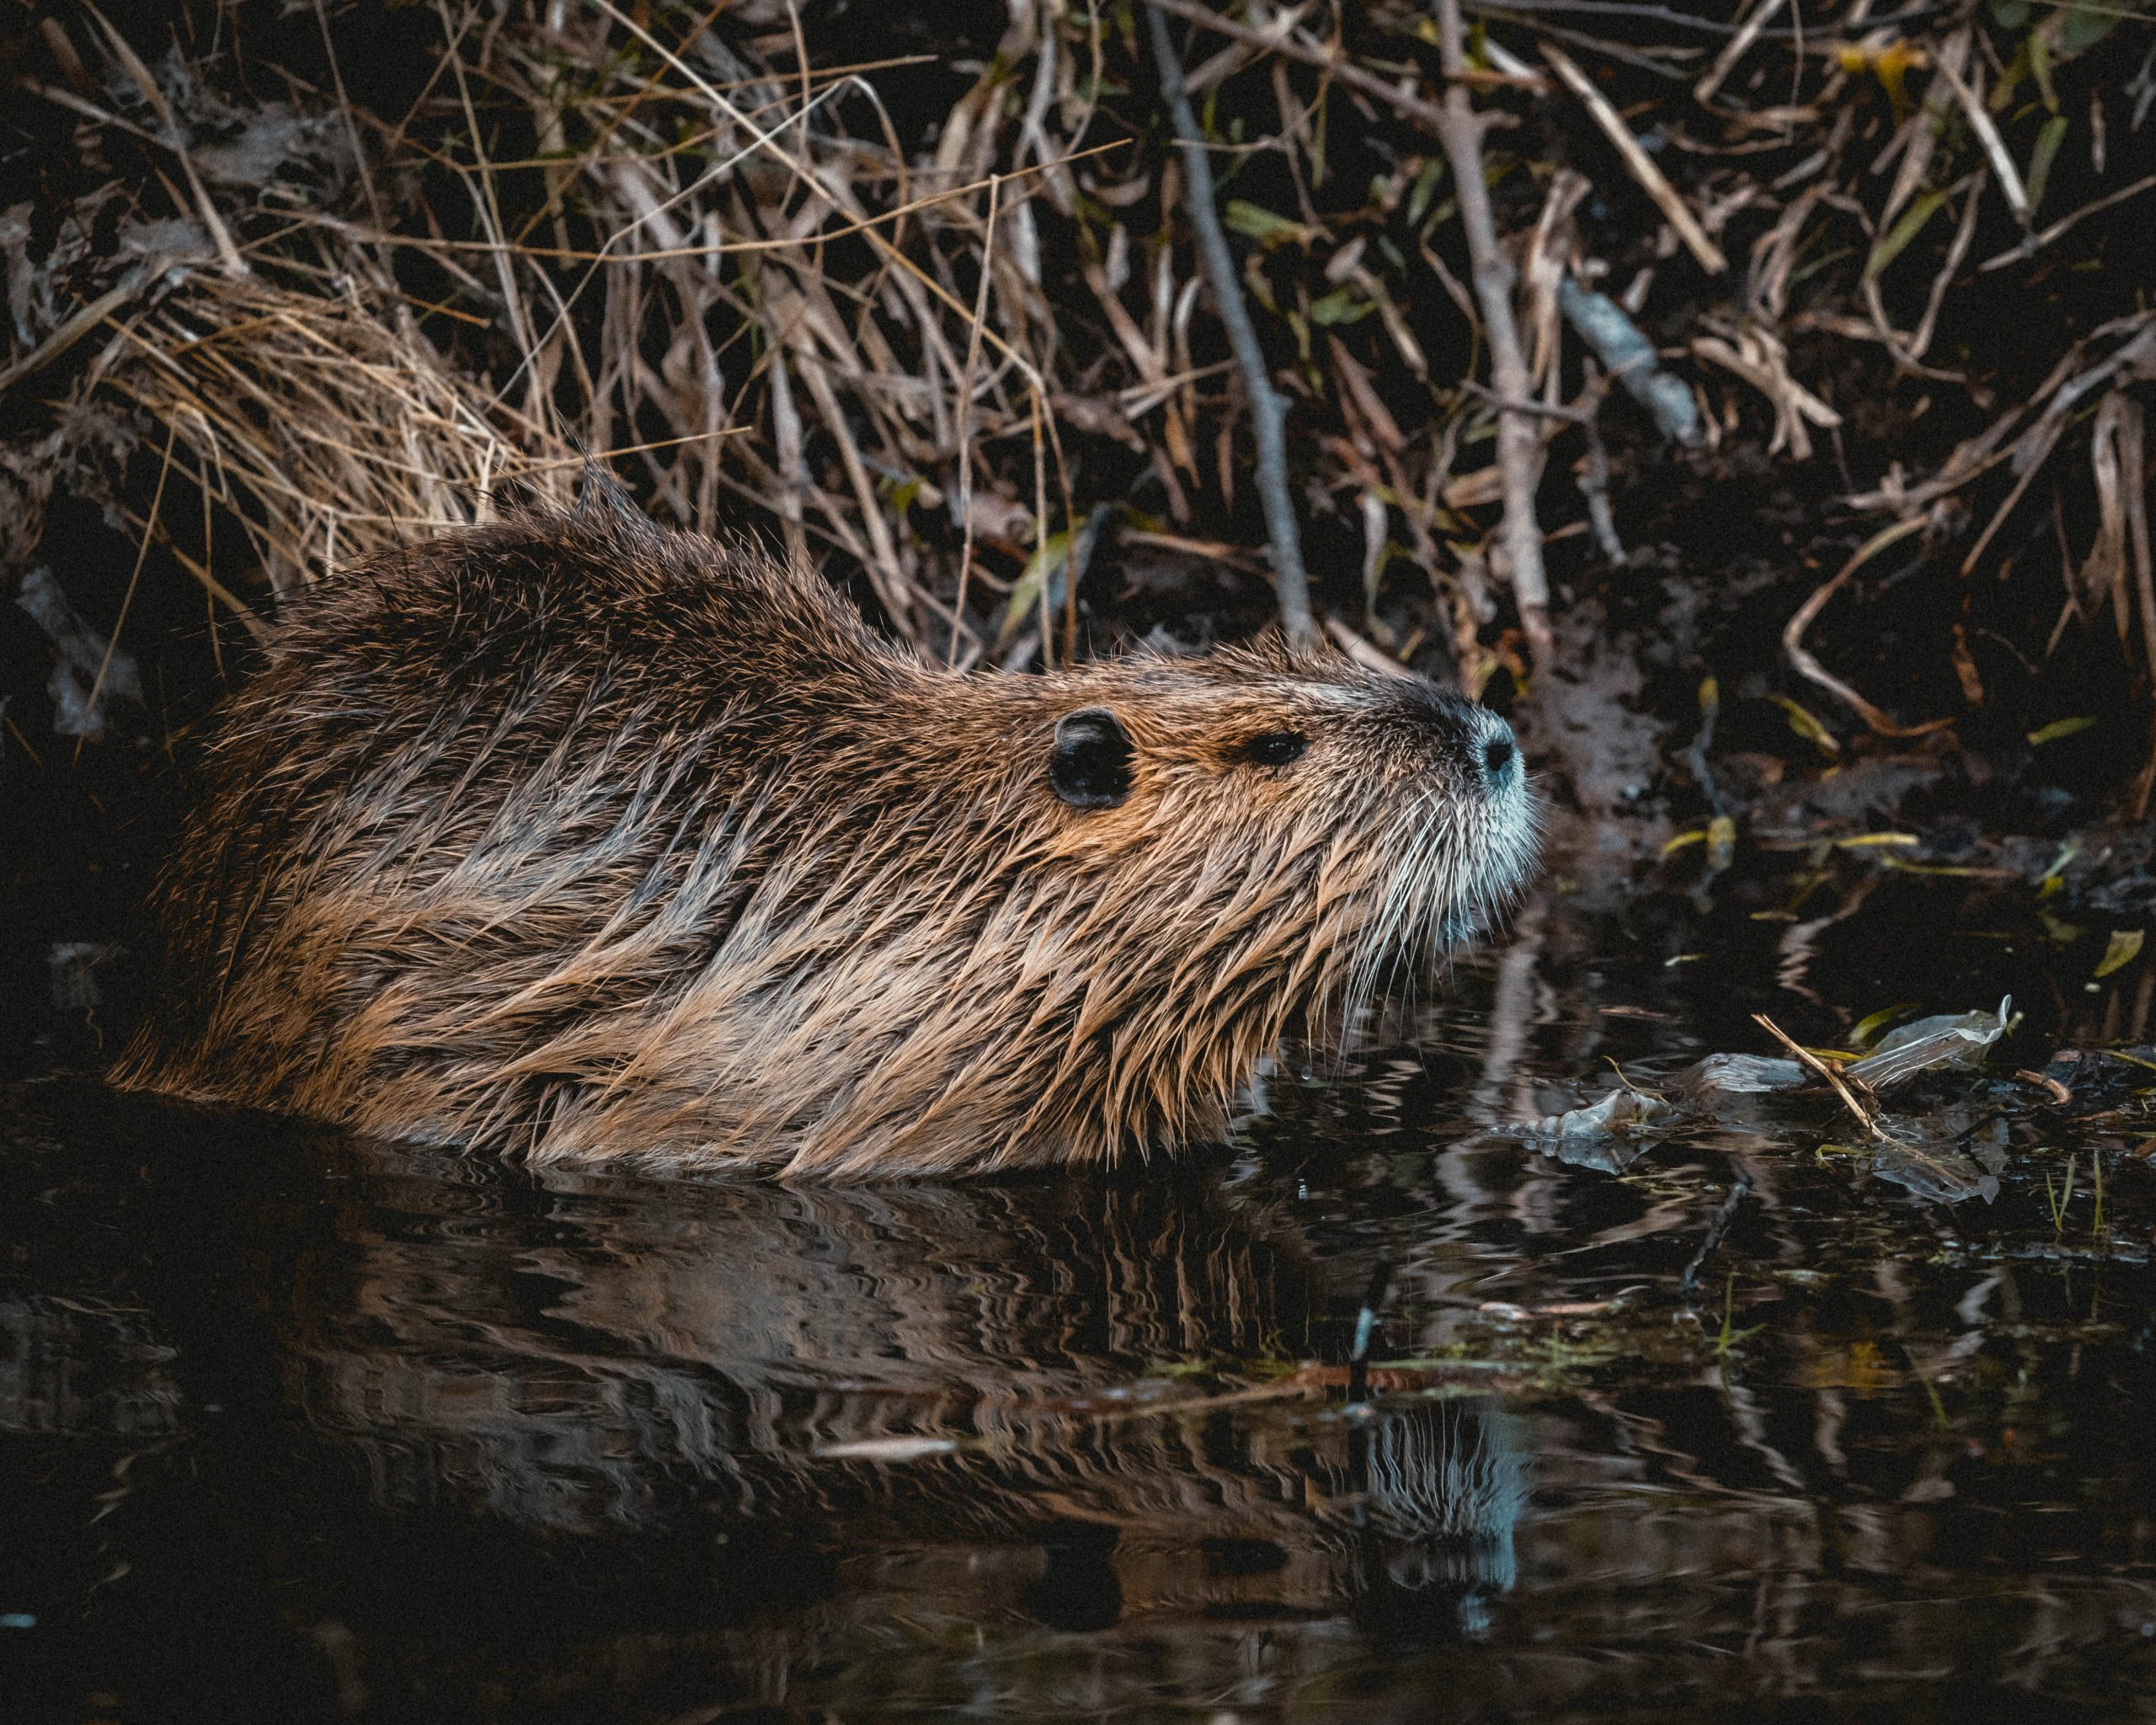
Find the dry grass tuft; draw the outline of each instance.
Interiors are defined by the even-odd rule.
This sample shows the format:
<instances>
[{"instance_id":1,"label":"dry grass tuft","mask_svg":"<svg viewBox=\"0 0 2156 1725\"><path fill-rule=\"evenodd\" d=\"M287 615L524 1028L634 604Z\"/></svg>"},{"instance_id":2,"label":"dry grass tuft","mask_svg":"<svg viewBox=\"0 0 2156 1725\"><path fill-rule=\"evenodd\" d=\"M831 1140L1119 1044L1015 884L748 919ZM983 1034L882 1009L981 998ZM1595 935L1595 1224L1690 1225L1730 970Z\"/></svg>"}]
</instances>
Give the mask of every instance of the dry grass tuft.
<instances>
[{"instance_id":1,"label":"dry grass tuft","mask_svg":"<svg viewBox=\"0 0 2156 1725\"><path fill-rule=\"evenodd\" d=\"M661 520L767 535L847 579L923 656L966 665L1054 664L1168 617L1187 638L1247 631L1272 612L1258 494L1293 503L1326 633L1477 691L1552 650L1579 557L1537 549L1577 532L1608 571L1628 563L1622 480L1685 462L1710 486L1737 444L1802 469L1812 507L1924 518L1943 607L1961 602L1953 562L1988 553L2016 584L1955 633L2037 661L2060 602L2121 686L2145 692L2156 633L2139 433L2147 331L2130 245L2156 199L2143 141L2155 93L2146 26L2122 13L2061 8L1712 19L1571 8L1407 4L1230 8L1224 0L1017 0L998 8L526 0L285 8L191 0L157 39L131 41L86 3L47 19L21 83L52 157L40 202L0 211L13 324L0 377L0 475L34 497L93 420L126 462L109 501L219 594L280 593L380 544L483 513L505 478L565 489L582 450L604 459ZM1287 403L1289 486L1255 468L1249 368L1231 359L1169 123L1145 7L1168 23L1271 388ZM148 519L144 462L172 447L168 517L205 495L215 527L188 542ZM1985 678L1959 647L1888 726L1922 724ZM2017 337L2044 318L2045 353L2001 358L1981 307L2012 304ZM2000 548L2059 498L2056 557ZM1125 574L1122 598L1075 592L1089 557ZM1929 463L1899 447L1927 411L1940 440ZM1454 195L1477 150L1490 208ZM1133 593L1170 595L1134 624L1118 608ZM1856 414L1891 428L1858 448Z\"/></svg>"},{"instance_id":2,"label":"dry grass tuft","mask_svg":"<svg viewBox=\"0 0 2156 1725\"><path fill-rule=\"evenodd\" d=\"M580 459L559 435L490 402L472 382L451 371L401 307L385 313L364 303L355 287L337 296L291 291L260 280L204 274L126 328L126 347L106 383L172 432L196 484L239 524L264 579L278 595L345 563L440 529L484 521L502 483L517 478L541 495L562 499Z\"/></svg>"}]
</instances>

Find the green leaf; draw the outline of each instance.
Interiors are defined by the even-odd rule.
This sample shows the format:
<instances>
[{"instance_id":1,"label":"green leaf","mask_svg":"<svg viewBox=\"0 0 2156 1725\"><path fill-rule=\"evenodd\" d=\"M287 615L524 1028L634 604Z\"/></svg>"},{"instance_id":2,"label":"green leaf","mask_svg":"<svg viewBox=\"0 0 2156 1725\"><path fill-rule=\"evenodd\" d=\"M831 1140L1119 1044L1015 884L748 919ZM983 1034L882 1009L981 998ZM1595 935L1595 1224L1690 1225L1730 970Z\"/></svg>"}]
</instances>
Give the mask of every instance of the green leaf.
<instances>
[{"instance_id":1,"label":"green leaf","mask_svg":"<svg viewBox=\"0 0 2156 1725\"><path fill-rule=\"evenodd\" d=\"M1309 312L1311 323L1321 326L1351 324L1372 313L1377 308L1373 302L1358 298L1343 287L1325 295L1312 304Z\"/></svg>"},{"instance_id":2,"label":"green leaf","mask_svg":"<svg viewBox=\"0 0 2156 1725\"><path fill-rule=\"evenodd\" d=\"M2143 929L2122 930L2111 932L2105 951L2094 974L2098 980L2107 977L2132 962L2141 953L2147 932Z\"/></svg>"},{"instance_id":3,"label":"green leaf","mask_svg":"<svg viewBox=\"0 0 2156 1725\"><path fill-rule=\"evenodd\" d=\"M1875 244L1863 271L1864 281L1875 280L1919 232L1949 196L1946 189L1933 189L1916 196L1891 230Z\"/></svg>"},{"instance_id":4,"label":"green leaf","mask_svg":"<svg viewBox=\"0 0 2156 1725\"><path fill-rule=\"evenodd\" d=\"M2030 70L2031 57L2029 38L2025 38L1988 98L1986 104L1993 114L2004 113L2012 102L2021 81Z\"/></svg>"},{"instance_id":5,"label":"green leaf","mask_svg":"<svg viewBox=\"0 0 2156 1725\"><path fill-rule=\"evenodd\" d=\"M2024 178L2028 204L2032 211L2041 205L2053 161L2069 127L2067 117L2057 114L2044 125L2033 147L2030 164Z\"/></svg>"},{"instance_id":6,"label":"green leaf","mask_svg":"<svg viewBox=\"0 0 2156 1725\"><path fill-rule=\"evenodd\" d=\"M2031 68L2036 77L2046 108L2053 114L2057 114L2059 104L2052 77L2052 66L2049 45L2041 32L2032 32L2027 40L2027 51Z\"/></svg>"},{"instance_id":7,"label":"green leaf","mask_svg":"<svg viewBox=\"0 0 2156 1725\"><path fill-rule=\"evenodd\" d=\"M1059 572L1068 559L1070 535L1067 531L1049 535L1028 561L1011 592L999 634L999 645L1015 638L1020 628L1039 607L1043 581ZM1051 606L1059 595L1051 588Z\"/></svg>"},{"instance_id":8,"label":"green leaf","mask_svg":"<svg viewBox=\"0 0 2156 1725\"><path fill-rule=\"evenodd\" d=\"M1406 219L1411 227L1419 225L1445 172L1445 161L1442 156L1433 155L1427 160L1417 176L1408 200Z\"/></svg>"},{"instance_id":9,"label":"green leaf","mask_svg":"<svg viewBox=\"0 0 2156 1725\"><path fill-rule=\"evenodd\" d=\"M2109 33L2121 16L2137 15L2111 4L2074 3L2068 6L2060 44L2061 51L2069 56L2079 53L2094 45Z\"/></svg>"},{"instance_id":10,"label":"green leaf","mask_svg":"<svg viewBox=\"0 0 2156 1725\"><path fill-rule=\"evenodd\" d=\"M2041 746L2090 729L2100 722L2095 716L2077 716L2054 720L2027 734L2027 740L2032 746Z\"/></svg>"},{"instance_id":11,"label":"green leaf","mask_svg":"<svg viewBox=\"0 0 2156 1725\"><path fill-rule=\"evenodd\" d=\"M2080 938L2084 931L2081 925L2068 922L2046 910L2040 909L2038 914L2047 936L2054 943L2063 947L2070 946Z\"/></svg>"},{"instance_id":12,"label":"green leaf","mask_svg":"<svg viewBox=\"0 0 2156 1725\"><path fill-rule=\"evenodd\" d=\"M1306 244L1311 231L1305 226L1242 199L1229 199L1223 212L1225 225L1235 231L1253 239L1269 250L1284 243Z\"/></svg>"},{"instance_id":13,"label":"green leaf","mask_svg":"<svg viewBox=\"0 0 2156 1725\"><path fill-rule=\"evenodd\" d=\"M2028 0L1993 0L1989 8L1993 20L2003 29L2018 29L2026 23L2030 10Z\"/></svg>"}]
</instances>

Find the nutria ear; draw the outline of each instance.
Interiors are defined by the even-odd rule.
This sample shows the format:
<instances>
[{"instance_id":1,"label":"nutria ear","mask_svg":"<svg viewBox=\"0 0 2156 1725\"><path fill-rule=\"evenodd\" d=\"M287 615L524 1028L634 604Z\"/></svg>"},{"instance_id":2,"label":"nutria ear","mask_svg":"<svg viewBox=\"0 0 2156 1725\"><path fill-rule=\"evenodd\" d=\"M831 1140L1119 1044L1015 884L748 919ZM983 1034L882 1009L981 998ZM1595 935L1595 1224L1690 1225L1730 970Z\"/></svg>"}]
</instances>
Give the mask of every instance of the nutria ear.
<instances>
[{"instance_id":1,"label":"nutria ear","mask_svg":"<svg viewBox=\"0 0 2156 1725\"><path fill-rule=\"evenodd\" d=\"M1050 782L1059 798L1075 808L1090 809L1114 807L1124 801L1130 791L1132 745L1113 713L1103 708L1089 708L1068 714L1057 724L1049 769Z\"/></svg>"}]
</instances>

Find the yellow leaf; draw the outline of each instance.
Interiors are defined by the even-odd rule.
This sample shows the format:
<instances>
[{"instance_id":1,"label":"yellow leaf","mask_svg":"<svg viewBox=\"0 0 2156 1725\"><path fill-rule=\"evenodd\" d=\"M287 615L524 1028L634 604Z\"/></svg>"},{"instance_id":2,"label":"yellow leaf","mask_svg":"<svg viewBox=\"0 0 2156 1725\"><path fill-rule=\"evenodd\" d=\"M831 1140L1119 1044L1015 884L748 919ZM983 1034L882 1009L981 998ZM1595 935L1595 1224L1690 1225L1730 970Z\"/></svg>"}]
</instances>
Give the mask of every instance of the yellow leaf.
<instances>
[{"instance_id":1,"label":"yellow leaf","mask_svg":"<svg viewBox=\"0 0 2156 1725\"><path fill-rule=\"evenodd\" d=\"M2114 930L2111 933L2105 951L2095 972L2095 976L2100 980L2115 973L2132 961L2142 952L2146 932L2141 929L2129 930Z\"/></svg>"},{"instance_id":2,"label":"yellow leaf","mask_svg":"<svg viewBox=\"0 0 2156 1725\"><path fill-rule=\"evenodd\" d=\"M1838 741L1816 717L1793 699L1780 695L1769 697L1785 712L1791 729L1799 736L1812 743L1824 753L1831 756L1838 756L1841 749Z\"/></svg>"},{"instance_id":3,"label":"yellow leaf","mask_svg":"<svg viewBox=\"0 0 2156 1725\"><path fill-rule=\"evenodd\" d=\"M2093 716L2077 716L2057 719L2027 734L2027 740L2031 745L2040 746L2089 729L2097 724L2098 719Z\"/></svg>"},{"instance_id":4,"label":"yellow leaf","mask_svg":"<svg viewBox=\"0 0 2156 1725\"><path fill-rule=\"evenodd\" d=\"M1860 1047L1867 1046L1877 1033L1897 1019L1919 1010L1915 1004L1904 1002L1893 1005L1870 1014L1859 1023L1851 1033L1852 1040Z\"/></svg>"}]
</instances>

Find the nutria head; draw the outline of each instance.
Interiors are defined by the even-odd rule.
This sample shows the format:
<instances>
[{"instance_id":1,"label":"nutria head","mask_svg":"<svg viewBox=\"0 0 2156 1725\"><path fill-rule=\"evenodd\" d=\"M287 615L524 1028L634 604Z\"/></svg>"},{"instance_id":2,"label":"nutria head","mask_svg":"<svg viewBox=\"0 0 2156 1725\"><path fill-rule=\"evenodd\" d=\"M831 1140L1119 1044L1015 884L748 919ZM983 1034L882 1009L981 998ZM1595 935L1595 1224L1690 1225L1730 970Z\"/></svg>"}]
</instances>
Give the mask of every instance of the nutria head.
<instances>
[{"instance_id":1,"label":"nutria head","mask_svg":"<svg viewBox=\"0 0 2156 1725\"><path fill-rule=\"evenodd\" d=\"M1518 887L1532 853L1534 819L1518 750L1502 719L1428 684L1271 642L1189 660L1139 655L1036 678L931 670L877 640L820 578L595 505L455 535L373 563L295 606L264 672L230 706L209 752L209 786L163 889L167 998L121 1068L125 1081L344 1120L377 1135L501 1143L540 1158L622 1157L853 1173L932 1172L1112 1158L1218 1134L1261 1062L1288 1041L1330 1039L1381 983L1422 973Z\"/></svg>"}]
</instances>

